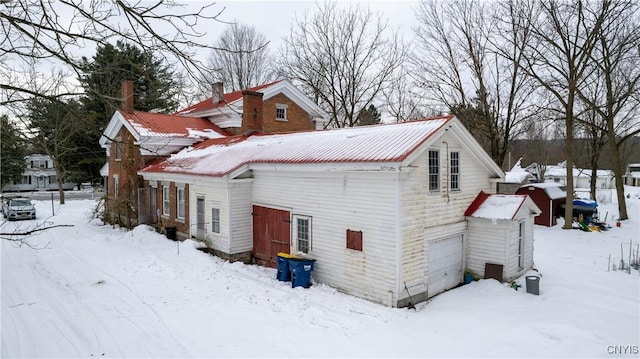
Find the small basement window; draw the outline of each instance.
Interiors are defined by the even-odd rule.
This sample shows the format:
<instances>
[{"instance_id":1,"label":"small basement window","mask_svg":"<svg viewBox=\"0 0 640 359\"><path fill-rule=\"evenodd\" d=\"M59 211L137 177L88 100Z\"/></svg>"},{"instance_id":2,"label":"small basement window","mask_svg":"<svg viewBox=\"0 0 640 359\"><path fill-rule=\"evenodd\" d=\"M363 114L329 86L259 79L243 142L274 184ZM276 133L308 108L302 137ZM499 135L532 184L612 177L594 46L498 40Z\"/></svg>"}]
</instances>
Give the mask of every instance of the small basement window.
<instances>
[{"instance_id":1,"label":"small basement window","mask_svg":"<svg viewBox=\"0 0 640 359\"><path fill-rule=\"evenodd\" d=\"M363 232L361 231L356 231L348 229L346 231L346 247L353 250L362 251L363 237Z\"/></svg>"}]
</instances>

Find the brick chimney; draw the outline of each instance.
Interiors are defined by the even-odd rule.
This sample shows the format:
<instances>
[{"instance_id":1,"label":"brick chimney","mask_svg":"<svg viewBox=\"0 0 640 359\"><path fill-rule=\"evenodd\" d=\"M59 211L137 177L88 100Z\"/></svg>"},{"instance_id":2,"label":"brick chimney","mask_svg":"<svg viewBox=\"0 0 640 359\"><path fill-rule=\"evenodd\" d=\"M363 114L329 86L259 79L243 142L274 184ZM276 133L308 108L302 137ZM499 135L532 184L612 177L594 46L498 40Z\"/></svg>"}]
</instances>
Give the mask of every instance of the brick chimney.
<instances>
[{"instance_id":1,"label":"brick chimney","mask_svg":"<svg viewBox=\"0 0 640 359\"><path fill-rule=\"evenodd\" d=\"M263 93L250 91L244 90L246 91L242 91L243 99L243 103L242 126L243 132L250 130L263 131Z\"/></svg>"},{"instance_id":2,"label":"brick chimney","mask_svg":"<svg viewBox=\"0 0 640 359\"><path fill-rule=\"evenodd\" d=\"M121 94L122 98L121 105L121 109L123 112L132 113L134 109L134 85L132 80L125 80L122 84L122 90Z\"/></svg>"},{"instance_id":3,"label":"brick chimney","mask_svg":"<svg viewBox=\"0 0 640 359\"><path fill-rule=\"evenodd\" d=\"M223 101L224 90L223 83L221 82L216 82L212 84L212 101L214 105L219 103L219 102Z\"/></svg>"}]
</instances>

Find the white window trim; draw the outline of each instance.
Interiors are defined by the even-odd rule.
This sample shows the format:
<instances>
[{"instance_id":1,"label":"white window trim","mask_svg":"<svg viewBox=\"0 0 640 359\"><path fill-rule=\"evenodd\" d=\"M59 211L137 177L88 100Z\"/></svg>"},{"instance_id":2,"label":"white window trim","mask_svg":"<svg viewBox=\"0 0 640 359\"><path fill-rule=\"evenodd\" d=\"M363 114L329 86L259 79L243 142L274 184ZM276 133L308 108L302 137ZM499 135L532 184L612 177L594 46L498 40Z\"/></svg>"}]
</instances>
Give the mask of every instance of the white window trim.
<instances>
[{"instance_id":1,"label":"white window trim","mask_svg":"<svg viewBox=\"0 0 640 359\"><path fill-rule=\"evenodd\" d=\"M525 248L526 242L525 244L526 232L526 224L523 220L518 223L519 236L518 237L518 267L520 270L524 269L525 252Z\"/></svg>"},{"instance_id":2,"label":"white window trim","mask_svg":"<svg viewBox=\"0 0 640 359\"><path fill-rule=\"evenodd\" d=\"M278 121L287 122L288 120L288 113L287 115L288 109L288 105L286 104L280 104L278 103L275 105L276 109L276 113L275 120ZM285 110L284 111L284 118L278 118L277 114L279 109Z\"/></svg>"},{"instance_id":3,"label":"white window trim","mask_svg":"<svg viewBox=\"0 0 640 359\"><path fill-rule=\"evenodd\" d=\"M180 186L176 185L176 218L179 219L185 219L186 215L186 192L184 186ZM181 199L180 193L182 193L182 197ZM182 214L181 212L182 209Z\"/></svg>"},{"instance_id":4,"label":"white window trim","mask_svg":"<svg viewBox=\"0 0 640 359\"><path fill-rule=\"evenodd\" d=\"M460 191L461 189L461 176L460 151L456 150L451 150L450 153L449 161L450 171L449 186L451 191ZM454 174L453 171L453 164L452 166L453 158L453 154L456 153L457 155L457 168L458 172ZM457 186L455 189L453 186L453 176L457 174Z\"/></svg>"},{"instance_id":5,"label":"white window trim","mask_svg":"<svg viewBox=\"0 0 640 359\"><path fill-rule=\"evenodd\" d=\"M119 192L119 177L116 173L116 175L113 175L114 185L114 198L118 198Z\"/></svg>"},{"instance_id":6,"label":"white window trim","mask_svg":"<svg viewBox=\"0 0 640 359\"><path fill-rule=\"evenodd\" d=\"M219 205L214 203L211 207L211 233L215 234L216 235L221 234L221 226L222 222L221 217L221 209ZM217 218L218 226L218 230L217 232L213 229L215 229L214 222L214 215L213 217L214 210L217 210L218 214L218 220Z\"/></svg>"},{"instance_id":7,"label":"white window trim","mask_svg":"<svg viewBox=\"0 0 640 359\"><path fill-rule=\"evenodd\" d=\"M170 187L167 185L163 185L162 188L162 204L163 206L162 211L162 215L165 216L170 216Z\"/></svg>"},{"instance_id":8,"label":"white window trim","mask_svg":"<svg viewBox=\"0 0 640 359\"><path fill-rule=\"evenodd\" d=\"M441 184L441 176L440 151L439 149L428 149L427 154L427 188L429 193L439 193L441 189L440 190ZM437 166L437 185L435 189L431 189L431 176L430 153L432 152L436 152L438 161Z\"/></svg>"},{"instance_id":9,"label":"white window trim","mask_svg":"<svg viewBox=\"0 0 640 359\"><path fill-rule=\"evenodd\" d=\"M122 155L122 140L120 136L117 136L115 140L115 161L121 161Z\"/></svg>"},{"instance_id":10,"label":"white window trim","mask_svg":"<svg viewBox=\"0 0 640 359\"><path fill-rule=\"evenodd\" d=\"M299 248L298 241L300 240L298 237L298 219L308 220L308 251L303 253L308 253L312 251L313 240L312 235L313 232L312 227L312 217L310 216L293 214L291 223L292 225L291 235L292 237L291 241L292 253L303 252Z\"/></svg>"}]
</instances>

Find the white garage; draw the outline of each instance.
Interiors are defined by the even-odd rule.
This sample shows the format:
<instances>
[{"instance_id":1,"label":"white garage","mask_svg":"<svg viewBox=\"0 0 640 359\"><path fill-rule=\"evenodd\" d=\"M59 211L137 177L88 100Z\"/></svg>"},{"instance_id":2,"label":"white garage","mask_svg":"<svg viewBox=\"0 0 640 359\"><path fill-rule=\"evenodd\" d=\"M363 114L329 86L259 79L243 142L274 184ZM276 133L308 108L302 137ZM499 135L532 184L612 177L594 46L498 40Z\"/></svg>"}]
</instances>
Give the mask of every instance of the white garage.
<instances>
[{"instance_id":1,"label":"white garage","mask_svg":"<svg viewBox=\"0 0 640 359\"><path fill-rule=\"evenodd\" d=\"M434 296L440 293L457 286L462 282L463 276L463 234L458 234L453 236L443 238L433 241L428 242L428 272L427 285L428 297Z\"/></svg>"}]
</instances>

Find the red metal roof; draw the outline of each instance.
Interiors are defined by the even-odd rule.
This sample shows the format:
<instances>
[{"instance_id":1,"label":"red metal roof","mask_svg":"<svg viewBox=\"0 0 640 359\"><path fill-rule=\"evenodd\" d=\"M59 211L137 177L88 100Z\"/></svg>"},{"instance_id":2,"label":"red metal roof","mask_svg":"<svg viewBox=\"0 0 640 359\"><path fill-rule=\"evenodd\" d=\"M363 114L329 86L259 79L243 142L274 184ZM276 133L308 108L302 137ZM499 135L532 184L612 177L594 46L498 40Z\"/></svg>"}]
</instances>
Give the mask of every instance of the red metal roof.
<instances>
[{"instance_id":1,"label":"red metal roof","mask_svg":"<svg viewBox=\"0 0 640 359\"><path fill-rule=\"evenodd\" d=\"M521 209L527 198L527 195L507 194L488 194L482 191L481 191L464 213L465 216L492 219L513 219Z\"/></svg>"},{"instance_id":2,"label":"red metal roof","mask_svg":"<svg viewBox=\"0 0 640 359\"><path fill-rule=\"evenodd\" d=\"M203 118L174 115L136 111L131 113L120 111L121 114L137 132L141 136L145 137L149 136L162 137L221 137L230 135L227 131L223 130L216 125Z\"/></svg>"},{"instance_id":3,"label":"red metal roof","mask_svg":"<svg viewBox=\"0 0 640 359\"><path fill-rule=\"evenodd\" d=\"M242 98L242 92L247 91L258 92L283 80L279 80L270 83L261 85L244 90L236 91L229 93L223 94L223 100L215 104L213 102L212 97L211 97L196 104L179 111L178 110L178 114L185 114L193 112L197 112L216 108L223 107L228 104L238 100Z\"/></svg>"},{"instance_id":4,"label":"red metal roof","mask_svg":"<svg viewBox=\"0 0 640 359\"><path fill-rule=\"evenodd\" d=\"M216 176L222 176L246 164L257 163L300 164L325 163L350 163L401 162L438 130L447 124L454 116L434 118L396 124L358 127L318 131L298 132L282 134L259 134L248 137L237 136L220 139L207 140L191 148L185 149L165 160L147 167L141 171L146 173L161 172Z\"/></svg>"},{"instance_id":5,"label":"red metal roof","mask_svg":"<svg viewBox=\"0 0 640 359\"><path fill-rule=\"evenodd\" d=\"M483 191L481 191L471 204L469 206L466 211L465 210L464 216L471 216L480 206L490 195L486 193Z\"/></svg>"}]
</instances>

